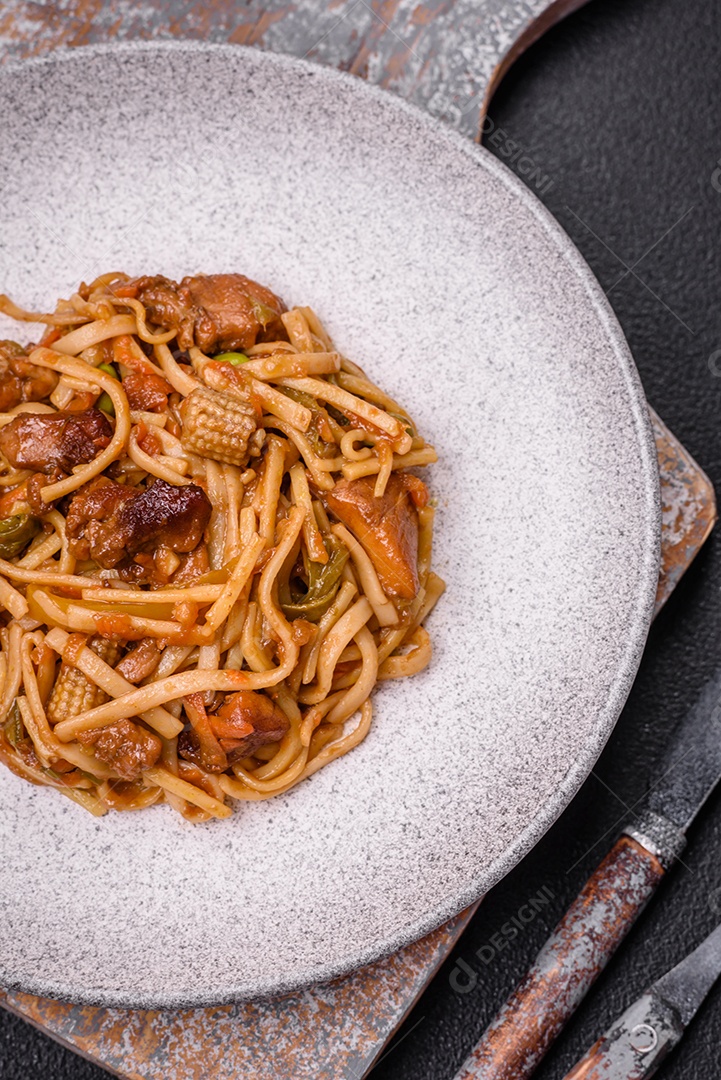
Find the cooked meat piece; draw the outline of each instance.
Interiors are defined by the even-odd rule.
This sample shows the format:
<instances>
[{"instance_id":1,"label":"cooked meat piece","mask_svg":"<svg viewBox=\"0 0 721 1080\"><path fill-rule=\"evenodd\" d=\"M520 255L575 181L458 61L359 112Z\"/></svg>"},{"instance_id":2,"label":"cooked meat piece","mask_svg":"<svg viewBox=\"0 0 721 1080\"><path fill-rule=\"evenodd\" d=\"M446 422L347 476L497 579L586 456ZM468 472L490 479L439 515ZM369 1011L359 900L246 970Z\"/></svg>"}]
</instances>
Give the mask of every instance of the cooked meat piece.
<instances>
[{"instance_id":1,"label":"cooked meat piece","mask_svg":"<svg viewBox=\"0 0 721 1080\"><path fill-rule=\"evenodd\" d=\"M178 488L158 478L148 489L138 490L104 480L78 493L71 501L66 520L66 531L73 554L82 559L91 558L104 568L113 568L128 556L162 545L176 552L191 552L201 540L211 514L211 504L203 489L193 484Z\"/></svg>"},{"instance_id":2,"label":"cooked meat piece","mask_svg":"<svg viewBox=\"0 0 721 1080\"><path fill-rule=\"evenodd\" d=\"M201 540L210 518L212 507L210 501L202 488L194 484L181 487L174 486L158 478L153 484L120 507L116 523L127 538L126 549L132 554L145 544L153 541L153 546L163 545L177 552L188 552L193 550Z\"/></svg>"},{"instance_id":3,"label":"cooked meat piece","mask_svg":"<svg viewBox=\"0 0 721 1080\"><path fill-rule=\"evenodd\" d=\"M195 730L191 728L181 732L177 738L177 749L179 757L200 767L209 772L223 772L228 768L229 762L224 753L222 759L215 760L210 758L208 754L203 752L200 740Z\"/></svg>"},{"instance_id":4,"label":"cooked meat piece","mask_svg":"<svg viewBox=\"0 0 721 1080\"><path fill-rule=\"evenodd\" d=\"M105 762L125 780L131 781L136 779L147 769L156 764L162 752L162 744L159 738L140 725L128 719L121 719L106 727L78 733L77 738L83 745L92 747L95 755L98 759Z\"/></svg>"},{"instance_id":5,"label":"cooked meat piece","mask_svg":"<svg viewBox=\"0 0 721 1080\"><path fill-rule=\"evenodd\" d=\"M48 474L58 468L69 474L74 466L92 461L100 451L106 448L112 439L113 429L109 419L99 409L92 408L79 412L61 411L51 414L26 413L19 415L0 431L0 450L9 462L14 466Z\"/></svg>"},{"instance_id":6,"label":"cooked meat piece","mask_svg":"<svg viewBox=\"0 0 721 1080\"><path fill-rule=\"evenodd\" d=\"M26 487L27 501L30 511L36 518L41 518L54 509L55 504L46 502L42 498L42 489L63 477L62 471L58 468L46 476L40 473L35 473L28 479Z\"/></svg>"},{"instance_id":7,"label":"cooked meat piece","mask_svg":"<svg viewBox=\"0 0 721 1080\"><path fill-rule=\"evenodd\" d=\"M8 412L24 401L23 390L23 381L19 378L9 369L9 365L3 364L0 370L0 411L4 412ZM36 398L31 400L40 400Z\"/></svg>"},{"instance_id":8,"label":"cooked meat piece","mask_svg":"<svg viewBox=\"0 0 721 1080\"><path fill-rule=\"evenodd\" d=\"M286 310L283 302L268 289L240 274L217 274L187 277L181 282L180 297L188 296L199 311L195 324L194 334L196 343L204 352L212 354L225 350L244 349L255 344L259 336L269 333L275 336L282 331L281 313Z\"/></svg>"},{"instance_id":9,"label":"cooked meat piece","mask_svg":"<svg viewBox=\"0 0 721 1080\"><path fill-rule=\"evenodd\" d=\"M128 652L116 666L115 670L130 682L136 684L151 675L156 669L159 663L161 655L161 650L156 641L150 638L144 638L136 646Z\"/></svg>"},{"instance_id":10,"label":"cooked meat piece","mask_svg":"<svg viewBox=\"0 0 721 1080\"><path fill-rule=\"evenodd\" d=\"M250 754L259 747L282 739L290 728L290 723L284 712L266 695L255 691L243 690L229 696L217 712L209 715L210 724L222 747L228 754L231 761Z\"/></svg>"},{"instance_id":11,"label":"cooked meat piece","mask_svg":"<svg viewBox=\"0 0 721 1080\"><path fill-rule=\"evenodd\" d=\"M250 755L261 746L281 741L291 726L288 718L266 695L253 691L241 691L229 696L219 710L207 717L213 732L226 755L228 764ZM178 736L178 753L184 758L212 771L222 771L222 767L212 765L203 757L199 738L193 729Z\"/></svg>"},{"instance_id":12,"label":"cooked meat piece","mask_svg":"<svg viewBox=\"0 0 721 1080\"><path fill-rule=\"evenodd\" d=\"M155 412L161 413L167 409L167 399L173 388L164 378L153 373L132 372L123 379L123 388L126 393L131 410Z\"/></svg>"},{"instance_id":13,"label":"cooked meat piece","mask_svg":"<svg viewBox=\"0 0 721 1080\"><path fill-rule=\"evenodd\" d=\"M104 805L111 809L122 811L137 809L139 805L138 801L148 792L142 778L135 781L125 781L115 780L104 790L103 799Z\"/></svg>"},{"instance_id":14,"label":"cooked meat piece","mask_svg":"<svg viewBox=\"0 0 721 1080\"><path fill-rule=\"evenodd\" d=\"M283 302L268 289L240 274L186 276L179 285L159 275L136 279L137 297L145 307L150 321L165 328L177 330L178 345L183 349L196 345L208 353L247 348L266 335L274 337L284 333L279 315L286 310Z\"/></svg>"},{"instance_id":15,"label":"cooked meat piece","mask_svg":"<svg viewBox=\"0 0 721 1080\"><path fill-rule=\"evenodd\" d=\"M171 579L173 586L191 585L210 570L207 547L205 544L199 544L192 552L181 557L181 563Z\"/></svg>"},{"instance_id":16,"label":"cooked meat piece","mask_svg":"<svg viewBox=\"0 0 721 1080\"><path fill-rule=\"evenodd\" d=\"M125 285L137 287L137 298L145 307L148 321L166 329L176 329L178 337L178 342L181 348L188 348L193 345L193 329L195 318L197 313L187 301L180 298L177 283L160 275L140 277Z\"/></svg>"},{"instance_id":17,"label":"cooked meat piece","mask_svg":"<svg viewBox=\"0 0 721 1080\"><path fill-rule=\"evenodd\" d=\"M66 518L66 533L71 551L77 559L85 560L97 557L97 553L108 559L107 565L110 569L125 554L122 548L122 537L115 546L112 531L107 536L109 523L116 519L121 506L136 497L136 490L114 482L104 477L100 477L79 490L70 502ZM117 545L120 551L119 559L110 561Z\"/></svg>"},{"instance_id":18,"label":"cooked meat piece","mask_svg":"<svg viewBox=\"0 0 721 1080\"><path fill-rule=\"evenodd\" d=\"M0 344L0 412L6 412L23 402L38 401L48 397L56 388L59 376L55 372L33 365L28 361L26 351L19 345L12 341L2 340Z\"/></svg>"},{"instance_id":19,"label":"cooked meat piece","mask_svg":"<svg viewBox=\"0 0 721 1080\"><path fill-rule=\"evenodd\" d=\"M210 772L224 772L228 767L228 759L211 727L202 694L187 695L183 700L186 715L191 725L190 733L181 732L179 738L179 753L187 752L187 760L200 765Z\"/></svg>"},{"instance_id":20,"label":"cooked meat piece","mask_svg":"<svg viewBox=\"0 0 721 1080\"><path fill-rule=\"evenodd\" d=\"M148 425L141 423L136 426L136 437L138 446L146 453L153 457L162 454L163 450L163 445L153 425Z\"/></svg>"},{"instance_id":21,"label":"cooked meat piece","mask_svg":"<svg viewBox=\"0 0 721 1080\"><path fill-rule=\"evenodd\" d=\"M405 478L402 474L392 473L383 496L379 498L374 497L375 477L371 476L349 481L340 481L325 497L325 503L334 516L349 528L366 550L372 561L385 592L391 596L411 600L417 593L419 584L417 570L418 546L418 515Z\"/></svg>"}]
</instances>

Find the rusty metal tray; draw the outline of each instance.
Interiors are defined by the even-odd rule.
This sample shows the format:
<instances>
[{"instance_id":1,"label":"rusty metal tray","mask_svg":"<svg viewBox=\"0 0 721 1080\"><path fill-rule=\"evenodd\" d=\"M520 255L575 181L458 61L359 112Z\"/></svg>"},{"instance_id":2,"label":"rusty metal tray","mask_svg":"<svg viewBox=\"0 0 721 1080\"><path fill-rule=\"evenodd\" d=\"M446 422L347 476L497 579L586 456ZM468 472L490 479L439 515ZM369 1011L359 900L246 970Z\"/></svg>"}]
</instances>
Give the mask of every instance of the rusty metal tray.
<instances>
[{"instance_id":1,"label":"rusty metal tray","mask_svg":"<svg viewBox=\"0 0 721 1080\"><path fill-rule=\"evenodd\" d=\"M461 0L426 5L400 0L343 0L327 5L279 0L246 3L240 16L230 0L215 0L202 8L182 0L149 0L133 7L119 0L100 5L70 0L61 9L20 0L7 0L0 18L0 57L38 55L61 45L78 45L114 39L191 37L248 44L309 57L368 78L418 103L474 138L480 133L490 94L517 55L555 21L585 0L485 0L471 4ZM362 1079L380 1057L386 1044L458 940L478 905L472 907L427 937L335 983L277 1000L179 1012L129 1011L78 1006L0 989L0 1005L109 1071L130 1080L240 1080ZM662 564L655 609L659 611L707 538L717 517L711 482L657 415L652 414L660 468L663 511Z\"/></svg>"}]
</instances>

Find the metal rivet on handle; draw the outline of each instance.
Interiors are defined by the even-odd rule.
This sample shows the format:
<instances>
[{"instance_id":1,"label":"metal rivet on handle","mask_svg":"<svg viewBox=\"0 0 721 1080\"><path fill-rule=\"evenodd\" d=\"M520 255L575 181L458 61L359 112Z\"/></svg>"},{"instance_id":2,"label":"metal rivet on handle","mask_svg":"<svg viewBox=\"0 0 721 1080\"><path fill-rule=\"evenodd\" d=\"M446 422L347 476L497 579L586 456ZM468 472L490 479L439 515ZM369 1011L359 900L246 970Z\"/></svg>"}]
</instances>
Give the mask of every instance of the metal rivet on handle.
<instances>
[{"instance_id":1,"label":"metal rivet on handle","mask_svg":"<svg viewBox=\"0 0 721 1080\"><path fill-rule=\"evenodd\" d=\"M655 1049L658 1044L658 1035L655 1029L650 1025L646 1023L639 1023L632 1029L630 1038L631 1046L639 1053L647 1053Z\"/></svg>"}]
</instances>

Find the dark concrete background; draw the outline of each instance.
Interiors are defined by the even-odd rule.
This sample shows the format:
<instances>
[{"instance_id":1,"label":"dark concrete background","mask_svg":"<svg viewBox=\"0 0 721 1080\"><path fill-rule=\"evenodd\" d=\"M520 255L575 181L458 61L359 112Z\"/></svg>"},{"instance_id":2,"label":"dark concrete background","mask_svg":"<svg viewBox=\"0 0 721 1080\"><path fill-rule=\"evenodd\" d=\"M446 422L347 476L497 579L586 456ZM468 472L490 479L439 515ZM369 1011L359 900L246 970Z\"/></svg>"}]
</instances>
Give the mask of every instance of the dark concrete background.
<instances>
[{"instance_id":1,"label":"dark concrete background","mask_svg":"<svg viewBox=\"0 0 721 1080\"><path fill-rule=\"evenodd\" d=\"M532 160L538 175L550 178L538 193L578 245L605 288L625 330L651 403L721 488L721 124L721 5L715 0L596 0L553 30L519 62L492 103L493 152L516 168ZM652 781L669 732L721 660L721 551L713 537L653 627L638 679L617 729L594 772L574 802L536 850L486 900L453 956L432 984L373 1073L374 1080L449 1080L607 847L611 831ZM712 798L691 835L684 867L676 868L537 1074L538 1080L560 1080L596 1037L648 984L684 956L721 919L721 794ZM100 1080L107 1075L0 1010L0 1079L5 1080ZM712 995L660 1075L666 1080L717 1080L721 1075L721 986ZM502 952L495 952L488 942L523 904L544 888L554 897ZM455 993L448 979L459 957L478 970L478 987L469 994Z\"/></svg>"}]
</instances>

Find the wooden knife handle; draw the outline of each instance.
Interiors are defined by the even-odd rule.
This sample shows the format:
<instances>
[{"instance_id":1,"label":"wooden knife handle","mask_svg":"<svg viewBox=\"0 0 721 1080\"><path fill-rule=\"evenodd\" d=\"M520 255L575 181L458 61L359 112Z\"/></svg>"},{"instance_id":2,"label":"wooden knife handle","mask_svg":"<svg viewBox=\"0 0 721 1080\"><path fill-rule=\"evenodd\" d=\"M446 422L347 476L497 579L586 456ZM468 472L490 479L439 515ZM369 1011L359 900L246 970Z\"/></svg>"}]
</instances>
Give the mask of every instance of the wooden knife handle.
<instances>
[{"instance_id":1,"label":"wooden knife handle","mask_svg":"<svg viewBox=\"0 0 721 1080\"><path fill-rule=\"evenodd\" d=\"M649 900L666 872L661 859L629 835L622 835L591 877L558 925L531 969L499 1012L458 1074L456 1080L524 1080L529 1077Z\"/></svg>"}]
</instances>

